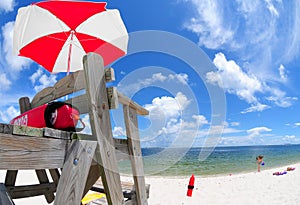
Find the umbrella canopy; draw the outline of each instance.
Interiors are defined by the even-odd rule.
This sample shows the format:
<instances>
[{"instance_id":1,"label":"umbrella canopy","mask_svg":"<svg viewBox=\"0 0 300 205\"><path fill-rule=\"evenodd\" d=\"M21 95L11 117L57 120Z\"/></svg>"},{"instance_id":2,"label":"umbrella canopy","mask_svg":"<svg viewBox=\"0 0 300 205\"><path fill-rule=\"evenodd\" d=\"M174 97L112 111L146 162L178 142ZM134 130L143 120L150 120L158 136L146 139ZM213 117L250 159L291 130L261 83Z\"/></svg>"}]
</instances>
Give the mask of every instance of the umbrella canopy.
<instances>
[{"instance_id":1,"label":"umbrella canopy","mask_svg":"<svg viewBox=\"0 0 300 205\"><path fill-rule=\"evenodd\" d=\"M13 50L18 55L30 58L41 65L49 71L53 73L62 72L72 72L83 69L82 59L85 54L89 52L94 52L99 54L103 57L105 66L111 63L127 53L128 34L120 15L119 11L115 9L111 10L106 9L106 2L61 1L53 1L55 0L36 3L20 8L17 15L15 24L13 40Z\"/></svg>"}]
</instances>

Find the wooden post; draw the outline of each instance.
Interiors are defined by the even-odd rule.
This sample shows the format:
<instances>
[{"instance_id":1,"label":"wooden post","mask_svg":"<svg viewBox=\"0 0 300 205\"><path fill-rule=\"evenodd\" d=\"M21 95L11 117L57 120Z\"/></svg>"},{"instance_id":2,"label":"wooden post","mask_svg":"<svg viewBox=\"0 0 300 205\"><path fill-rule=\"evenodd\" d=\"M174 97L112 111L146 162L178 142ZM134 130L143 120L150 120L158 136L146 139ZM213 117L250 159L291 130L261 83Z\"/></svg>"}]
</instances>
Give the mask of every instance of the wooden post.
<instances>
[{"instance_id":1,"label":"wooden post","mask_svg":"<svg viewBox=\"0 0 300 205\"><path fill-rule=\"evenodd\" d=\"M148 205L147 198L145 182L143 164L141 149L138 130L137 111L132 108L131 108L127 105L123 105L124 118L125 118L126 131L128 139L128 146L130 157L132 168L133 175L136 194L136 201L138 205Z\"/></svg>"},{"instance_id":2,"label":"wooden post","mask_svg":"<svg viewBox=\"0 0 300 205\"><path fill-rule=\"evenodd\" d=\"M96 155L97 160L101 167L102 179L108 202L109 205L124 205L124 199L121 186L120 176L117 164L117 162L112 135L112 133L107 95L106 90L106 84L103 61L102 57L97 54L93 53L88 53L83 60L86 83L86 91L88 100L90 121L93 135L97 137L99 149L97 150Z\"/></svg>"},{"instance_id":3,"label":"wooden post","mask_svg":"<svg viewBox=\"0 0 300 205\"><path fill-rule=\"evenodd\" d=\"M63 168L62 172L57 189L54 205L80 205L85 186L87 179L92 160L97 146L97 142L93 141L79 140L74 140L70 148L65 162Z\"/></svg>"}]
</instances>

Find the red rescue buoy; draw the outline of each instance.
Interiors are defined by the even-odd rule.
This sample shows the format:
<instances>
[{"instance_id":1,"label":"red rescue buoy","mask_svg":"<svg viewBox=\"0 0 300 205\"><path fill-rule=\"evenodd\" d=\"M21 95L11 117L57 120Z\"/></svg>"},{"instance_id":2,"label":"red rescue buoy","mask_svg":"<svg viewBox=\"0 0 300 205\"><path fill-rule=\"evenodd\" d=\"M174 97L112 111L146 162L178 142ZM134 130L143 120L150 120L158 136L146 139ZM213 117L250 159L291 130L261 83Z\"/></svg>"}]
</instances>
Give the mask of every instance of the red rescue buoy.
<instances>
[{"instance_id":1,"label":"red rescue buoy","mask_svg":"<svg viewBox=\"0 0 300 205\"><path fill-rule=\"evenodd\" d=\"M195 178L193 173L192 176L190 178L188 187L187 196L191 197L192 195L192 193L194 188L194 184Z\"/></svg>"},{"instance_id":2,"label":"red rescue buoy","mask_svg":"<svg viewBox=\"0 0 300 205\"><path fill-rule=\"evenodd\" d=\"M53 102L48 104L42 105L26 112L16 117L10 121L10 124L26 126L41 128L48 127L68 131L74 131L77 124L80 119L80 113L76 108L69 104L62 102Z\"/></svg>"}]
</instances>

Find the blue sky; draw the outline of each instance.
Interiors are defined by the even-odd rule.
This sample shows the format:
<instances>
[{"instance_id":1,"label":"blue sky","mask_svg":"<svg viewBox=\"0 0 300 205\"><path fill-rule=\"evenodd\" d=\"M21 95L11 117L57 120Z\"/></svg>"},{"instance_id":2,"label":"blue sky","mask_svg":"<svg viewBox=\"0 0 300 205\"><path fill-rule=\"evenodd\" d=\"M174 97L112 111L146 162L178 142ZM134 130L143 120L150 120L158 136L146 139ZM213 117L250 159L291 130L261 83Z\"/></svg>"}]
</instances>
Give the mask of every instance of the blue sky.
<instances>
[{"instance_id":1,"label":"blue sky","mask_svg":"<svg viewBox=\"0 0 300 205\"><path fill-rule=\"evenodd\" d=\"M112 64L116 73L117 81L112 84L150 111L150 116L139 118L140 130L143 146L201 146L210 144L222 146L300 143L299 94L299 80L300 10L300 2L296 0L287 1L275 0L261 0L245 1L239 0L226 1L211 0L207 1L193 0L160 1L156 0L144 2L129 0L125 2L107 1L107 9L119 9L130 37L129 44L129 54ZM0 110L0 122L7 122L18 114L18 99L22 96L32 96L45 87L52 85L66 74L51 74L32 61L12 54L12 33L18 8L36 1L1 0L0 5ZM113 132L116 137L124 136L125 130L119 109L112 112ZM156 33L162 38L153 52L147 45L154 37ZM203 62L200 66L191 66L186 59ZM172 47L174 53L166 53L165 46ZM139 44L142 48L135 48Z\"/></svg>"}]
</instances>

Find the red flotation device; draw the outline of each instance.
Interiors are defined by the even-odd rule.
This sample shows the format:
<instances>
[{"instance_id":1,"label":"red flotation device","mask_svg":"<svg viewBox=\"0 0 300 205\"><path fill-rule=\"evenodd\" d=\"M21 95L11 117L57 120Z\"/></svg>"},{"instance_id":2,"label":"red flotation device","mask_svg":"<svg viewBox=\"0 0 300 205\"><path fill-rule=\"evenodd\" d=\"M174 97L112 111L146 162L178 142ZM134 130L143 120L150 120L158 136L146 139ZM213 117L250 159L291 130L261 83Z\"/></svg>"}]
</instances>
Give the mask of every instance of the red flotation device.
<instances>
[{"instance_id":1,"label":"red flotation device","mask_svg":"<svg viewBox=\"0 0 300 205\"><path fill-rule=\"evenodd\" d=\"M37 107L26 112L16 117L10 121L10 124L26 126L41 128L48 127L68 131L76 131L77 124L80 119L80 114L77 108L76 108L70 104L62 102L53 102Z\"/></svg>"},{"instance_id":2,"label":"red flotation device","mask_svg":"<svg viewBox=\"0 0 300 205\"><path fill-rule=\"evenodd\" d=\"M192 193L194 188L194 184L195 178L193 173L192 176L190 178L188 187L187 196L191 197L192 195Z\"/></svg>"}]
</instances>

